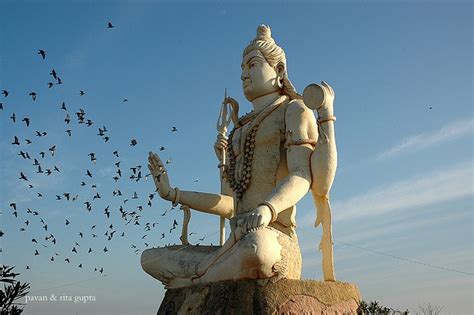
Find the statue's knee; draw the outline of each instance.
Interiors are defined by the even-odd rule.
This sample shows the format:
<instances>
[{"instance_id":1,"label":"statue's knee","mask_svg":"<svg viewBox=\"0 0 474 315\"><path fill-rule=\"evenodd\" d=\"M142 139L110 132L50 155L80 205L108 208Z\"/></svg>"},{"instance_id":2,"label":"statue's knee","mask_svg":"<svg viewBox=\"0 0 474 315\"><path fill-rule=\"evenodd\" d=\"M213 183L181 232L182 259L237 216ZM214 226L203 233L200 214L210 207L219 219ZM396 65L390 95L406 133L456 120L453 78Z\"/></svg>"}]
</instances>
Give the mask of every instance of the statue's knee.
<instances>
[{"instance_id":1,"label":"statue's knee","mask_svg":"<svg viewBox=\"0 0 474 315\"><path fill-rule=\"evenodd\" d=\"M258 273L267 273L272 270L274 264L281 259L280 251L281 247L274 232L263 230L258 230L258 231L249 233L241 240L242 260L243 266L247 268L254 268L260 272Z\"/></svg>"},{"instance_id":2,"label":"statue's knee","mask_svg":"<svg viewBox=\"0 0 474 315\"><path fill-rule=\"evenodd\" d=\"M151 262L153 259L153 249L147 249L143 251L141 255L141 265L143 270L148 273L150 272L150 269L152 265Z\"/></svg>"}]
</instances>

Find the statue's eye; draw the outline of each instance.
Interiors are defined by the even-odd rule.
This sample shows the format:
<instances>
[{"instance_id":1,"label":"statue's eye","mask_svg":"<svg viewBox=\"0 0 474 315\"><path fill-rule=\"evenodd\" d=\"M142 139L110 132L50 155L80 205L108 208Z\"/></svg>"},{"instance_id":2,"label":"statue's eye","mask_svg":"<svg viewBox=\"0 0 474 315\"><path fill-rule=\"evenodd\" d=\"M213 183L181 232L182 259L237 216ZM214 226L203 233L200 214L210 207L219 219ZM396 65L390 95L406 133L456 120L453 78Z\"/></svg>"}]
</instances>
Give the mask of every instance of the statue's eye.
<instances>
[{"instance_id":1,"label":"statue's eye","mask_svg":"<svg viewBox=\"0 0 474 315\"><path fill-rule=\"evenodd\" d=\"M251 68L257 64L257 62L252 62L249 67Z\"/></svg>"}]
</instances>

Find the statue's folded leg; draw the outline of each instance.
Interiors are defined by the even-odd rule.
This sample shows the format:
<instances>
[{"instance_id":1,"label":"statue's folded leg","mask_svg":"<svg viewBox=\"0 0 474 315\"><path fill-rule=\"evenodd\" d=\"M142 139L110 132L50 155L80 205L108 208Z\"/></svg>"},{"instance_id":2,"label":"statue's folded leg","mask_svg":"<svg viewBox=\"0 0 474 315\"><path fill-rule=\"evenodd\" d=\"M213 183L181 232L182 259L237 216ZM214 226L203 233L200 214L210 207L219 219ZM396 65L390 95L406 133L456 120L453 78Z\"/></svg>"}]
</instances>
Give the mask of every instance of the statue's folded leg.
<instances>
[{"instance_id":1,"label":"statue's folded leg","mask_svg":"<svg viewBox=\"0 0 474 315\"><path fill-rule=\"evenodd\" d=\"M286 278L299 278L301 267L301 255L296 237L292 238L285 234L271 227L265 227L249 233L242 238L224 253L217 252L209 257L219 256L211 266L198 278L193 279L193 283L204 283L225 280L256 279L266 279L276 276L280 276Z\"/></svg>"},{"instance_id":2,"label":"statue's folded leg","mask_svg":"<svg viewBox=\"0 0 474 315\"><path fill-rule=\"evenodd\" d=\"M175 278L190 278L196 275L196 271L199 263L206 260L206 258L220 248L219 246L173 246L153 248L145 250L142 254L141 259L141 264L144 271L162 282L167 286Z\"/></svg>"},{"instance_id":3,"label":"statue's folded leg","mask_svg":"<svg viewBox=\"0 0 474 315\"><path fill-rule=\"evenodd\" d=\"M255 279L266 279L274 277L280 277L294 279L299 279L301 270L301 256L296 236L291 237L272 227L265 227L246 234L237 243L230 239L222 246L174 246L149 249L144 251L141 258L142 268L153 277L161 281L168 288L175 288L187 286L198 283L205 283L226 280Z\"/></svg>"}]
</instances>

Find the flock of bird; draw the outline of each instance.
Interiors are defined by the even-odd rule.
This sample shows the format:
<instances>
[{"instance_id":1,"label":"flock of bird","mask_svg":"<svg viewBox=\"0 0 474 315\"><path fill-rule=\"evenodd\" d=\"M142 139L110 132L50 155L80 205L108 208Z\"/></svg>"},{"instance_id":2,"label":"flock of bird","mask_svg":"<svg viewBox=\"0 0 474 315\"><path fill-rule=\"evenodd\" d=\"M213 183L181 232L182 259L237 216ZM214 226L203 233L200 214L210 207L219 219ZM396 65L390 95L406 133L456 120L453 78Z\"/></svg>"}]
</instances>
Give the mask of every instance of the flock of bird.
<instances>
[{"instance_id":1,"label":"flock of bird","mask_svg":"<svg viewBox=\"0 0 474 315\"><path fill-rule=\"evenodd\" d=\"M121 154L118 150L110 150L114 160L114 173L110 179L115 187L109 196L99 190L100 184L91 182L98 179L92 169L99 157L98 153L90 152L87 158L92 164L91 168L83 170L82 179L77 183L78 191L71 191L49 194L40 191L34 186L36 176L61 176L61 161L55 160L55 155L59 148L55 143L38 152L31 152L28 147L35 142L43 144L48 137L48 130L30 130L30 126L36 117L24 117L20 120L12 109L9 119L12 124L24 123L25 132L31 136L23 139L19 136L14 135L10 145L18 149L18 157L31 163L30 168L18 170L18 180L35 193L35 197L39 199L49 198L61 202L75 202L83 205L80 215L85 217L97 208L99 199L104 199L106 206L101 209L103 219L85 229L82 224L80 231L67 230L67 235L72 236L71 240L62 240L62 251L56 247L59 241L53 231L68 229L75 225L72 218L66 215L71 213L66 210L62 226L54 226L47 221L48 212L37 209L34 201L24 205L22 201L11 200L7 202L11 212L12 220L8 219L13 225L18 224L20 232L26 233L33 232L30 225L37 224L41 226L42 235L29 235L34 248L31 255L44 257L52 262L62 261L78 268L89 268L95 272L104 273L104 266L89 266L82 262L83 255L90 255L94 253L108 254L111 246L107 243L119 238L127 239L129 227L136 226L142 230L138 240L130 243L131 252L138 254L144 249L140 246L150 247L150 243L145 241L151 231L158 228L159 222L143 222L142 213L144 204L151 208L156 192L152 190L154 186L151 182L145 183L150 191L146 197L140 198L136 190L127 197L122 188L129 189L132 183L145 181L152 175L143 173L142 165L134 165L124 168L120 160ZM67 138L73 137L74 119L78 126L91 127L96 124L87 114L83 107L73 113L69 111L66 101L61 100L58 109L64 116L64 127ZM17 93L8 89L2 89L3 100L0 104L0 113L10 109L9 100ZM50 79L46 84L48 89L63 84L63 80L56 69L49 71ZM108 144L111 137L106 126L102 124L96 135ZM175 218L170 228L164 228L159 240L165 239L167 233L172 234L179 224ZM47 51L39 48L37 53L42 61L48 59ZM36 90L27 92L34 103L38 100L39 94ZM128 144L131 149L138 145L138 139L132 138ZM92 198L85 198L87 185L92 193ZM86 97L85 90L77 89L79 97ZM94 245L90 246L84 242L86 238L92 240ZM109 21L106 28L110 29L116 27ZM161 216L166 216L172 208L162 212ZM74 204L64 205L64 209L73 208ZM179 130L173 126L169 132L175 133ZM112 217L118 218L120 223L111 222ZM6 234L0 226L0 238ZM139 204L131 209L130 201ZM70 242L68 252L64 250L68 241ZM110 198L116 198L115 207ZM128 180L123 180L127 171ZM123 102L128 102L128 98L123 98ZM167 150L162 145L160 151ZM53 160L51 166L46 162ZM27 264L26 269L33 268ZM101 237L106 244L100 242ZM166 163L171 163L171 157ZM199 238L202 242L205 237ZM197 234L193 232L189 235Z\"/></svg>"}]
</instances>

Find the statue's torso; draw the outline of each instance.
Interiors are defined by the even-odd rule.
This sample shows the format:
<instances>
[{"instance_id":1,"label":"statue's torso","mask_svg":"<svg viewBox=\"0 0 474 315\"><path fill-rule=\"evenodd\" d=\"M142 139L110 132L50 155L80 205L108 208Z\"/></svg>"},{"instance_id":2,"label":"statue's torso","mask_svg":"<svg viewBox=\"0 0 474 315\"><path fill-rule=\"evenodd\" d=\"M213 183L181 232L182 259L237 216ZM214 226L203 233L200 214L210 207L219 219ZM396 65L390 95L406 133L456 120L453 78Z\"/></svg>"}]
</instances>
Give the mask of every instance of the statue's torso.
<instances>
[{"instance_id":1,"label":"statue's torso","mask_svg":"<svg viewBox=\"0 0 474 315\"><path fill-rule=\"evenodd\" d=\"M240 199L234 197L235 203L236 215L246 212L254 210L258 205L266 200L271 192L277 185L277 183L288 175L288 170L286 156L286 150L284 146L286 130L285 123L285 115L288 101L286 101L261 121L255 136L255 141L253 157L251 167L251 179L247 188ZM232 139L232 147L235 158L235 172L238 179L242 176L241 172L245 147L245 137L249 131L249 128L252 124L252 120L234 131ZM295 205L280 212L276 221L269 225L289 235L294 234L295 220Z\"/></svg>"}]
</instances>

